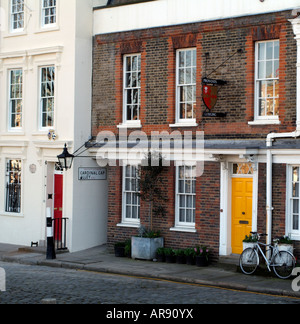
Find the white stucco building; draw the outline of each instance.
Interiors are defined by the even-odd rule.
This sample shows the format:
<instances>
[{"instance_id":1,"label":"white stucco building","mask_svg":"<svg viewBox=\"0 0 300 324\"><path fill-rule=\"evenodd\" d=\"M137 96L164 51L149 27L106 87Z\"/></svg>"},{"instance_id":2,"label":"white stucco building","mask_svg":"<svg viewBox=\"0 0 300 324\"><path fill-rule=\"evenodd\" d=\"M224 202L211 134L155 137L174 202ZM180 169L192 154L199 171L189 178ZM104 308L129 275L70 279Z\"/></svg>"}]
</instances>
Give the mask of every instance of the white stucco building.
<instances>
[{"instance_id":1,"label":"white stucco building","mask_svg":"<svg viewBox=\"0 0 300 324\"><path fill-rule=\"evenodd\" d=\"M57 155L61 153L66 142L71 154L90 139L91 113L92 45L93 15L93 6L100 6L108 2L101 0L0 0L0 243L29 245L33 242L44 244L46 237L46 209L50 206L52 216L58 218L67 218L66 245L71 252L106 243L106 181L89 181L79 180L78 173L79 167L97 167L96 162L90 158L76 158L71 170L62 173L56 166Z\"/></svg>"}]
</instances>

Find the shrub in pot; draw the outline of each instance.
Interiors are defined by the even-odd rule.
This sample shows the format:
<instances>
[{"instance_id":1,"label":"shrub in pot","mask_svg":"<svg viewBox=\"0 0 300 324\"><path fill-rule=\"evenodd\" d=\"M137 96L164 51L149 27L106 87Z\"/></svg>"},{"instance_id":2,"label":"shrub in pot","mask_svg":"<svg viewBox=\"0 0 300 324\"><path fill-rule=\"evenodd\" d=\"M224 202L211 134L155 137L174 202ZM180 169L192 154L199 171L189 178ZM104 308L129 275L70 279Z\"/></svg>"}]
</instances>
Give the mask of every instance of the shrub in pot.
<instances>
[{"instance_id":1,"label":"shrub in pot","mask_svg":"<svg viewBox=\"0 0 300 324\"><path fill-rule=\"evenodd\" d=\"M125 256L128 256L126 257L131 258L131 238L129 241L128 239L125 243Z\"/></svg>"},{"instance_id":2,"label":"shrub in pot","mask_svg":"<svg viewBox=\"0 0 300 324\"><path fill-rule=\"evenodd\" d=\"M257 241L257 236L255 235L246 235L245 239L243 241L243 250L246 250L248 248L253 248L257 242L258 240Z\"/></svg>"},{"instance_id":3,"label":"shrub in pot","mask_svg":"<svg viewBox=\"0 0 300 324\"><path fill-rule=\"evenodd\" d=\"M165 262L165 249L163 248L158 248L156 252L156 258L158 262Z\"/></svg>"},{"instance_id":4,"label":"shrub in pot","mask_svg":"<svg viewBox=\"0 0 300 324\"><path fill-rule=\"evenodd\" d=\"M153 231L153 217L164 217L166 214L166 209L162 203L165 202L169 199L165 196L165 192L162 190L164 178L162 174L165 168L161 154L158 154L154 152L148 152L148 153L143 160L140 170L140 177L138 186L140 187L140 191L139 196L141 200L149 203L149 230L147 230L142 225L140 228L140 233L139 237L132 237L132 258L135 259L153 260L156 256L156 249L164 247L164 240L157 232Z\"/></svg>"},{"instance_id":5,"label":"shrub in pot","mask_svg":"<svg viewBox=\"0 0 300 324\"><path fill-rule=\"evenodd\" d=\"M196 256L196 265L199 267L207 267L209 264L209 258L210 252L208 248L206 247L197 247L195 248Z\"/></svg>"},{"instance_id":6,"label":"shrub in pot","mask_svg":"<svg viewBox=\"0 0 300 324\"><path fill-rule=\"evenodd\" d=\"M174 254L176 258L176 263L179 264L186 264L186 258L184 252L184 250L182 249L176 249L178 250L174 250Z\"/></svg>"},{"instance_id":7,"label":"shrub in pot","mask_svg":"<svg viewBox=\"0 0 300 324\"><path fill-rule=\"evenodd\" d=\"M294 249L293 246L293 241L287 236L281 236L277 241L279 251L287 251L293 254Z\"/></svg>"},{"instance_id":8,"label":"shrub in pot","mask_svg":"<svg viewBox=\"0 0 300 324\"><path fill-rule=\"evenodd\" d=\"M195 265L195 250L192 248L188 248L184 250L184 253L186 257L186 264L191 265Z\"/></svg>"},{"instance_id":9,"label":"shrub in pot","mask_svg":"<svg viewBox=\"0 0 300 324\"><path fill-rule=\"evenodd\" d=\"M175 263L176 261L175 255L174 254L174 250L171 248L165 248L165 252L166 262L169 263Z\"/></svg>"},{"instance_id":10,"label":"shrub in pot","mask_svg":"<svg viewBox=\"0 0 300 324\"><path fill-rule=\"evenodd\" d=\"M125 249L126 243L124 242L117 242L119 243L115 243L114 248L116 258L117 257L125 257Z\"/></svg>"}]
</instances>

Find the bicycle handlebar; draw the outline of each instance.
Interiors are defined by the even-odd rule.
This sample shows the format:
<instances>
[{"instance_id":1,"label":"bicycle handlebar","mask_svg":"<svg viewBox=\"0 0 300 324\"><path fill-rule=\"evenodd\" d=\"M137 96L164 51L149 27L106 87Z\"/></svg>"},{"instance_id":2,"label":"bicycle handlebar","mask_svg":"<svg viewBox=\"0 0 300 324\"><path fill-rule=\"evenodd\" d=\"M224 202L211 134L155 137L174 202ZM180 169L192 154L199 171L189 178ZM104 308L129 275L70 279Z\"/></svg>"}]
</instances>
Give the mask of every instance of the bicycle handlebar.
<instances>
[{"instance_id":1,"label":"bicycle handlebar","mask_svg":"<svg viewBox=\"0 0 300 324\"><path fill-rule=\"evenodd\" d=\"M258 241L261 237L265 237L269 235L265 233L251 232L250 231L251 234L257 236L258 237Z\"/></svg>"}]
</instances>

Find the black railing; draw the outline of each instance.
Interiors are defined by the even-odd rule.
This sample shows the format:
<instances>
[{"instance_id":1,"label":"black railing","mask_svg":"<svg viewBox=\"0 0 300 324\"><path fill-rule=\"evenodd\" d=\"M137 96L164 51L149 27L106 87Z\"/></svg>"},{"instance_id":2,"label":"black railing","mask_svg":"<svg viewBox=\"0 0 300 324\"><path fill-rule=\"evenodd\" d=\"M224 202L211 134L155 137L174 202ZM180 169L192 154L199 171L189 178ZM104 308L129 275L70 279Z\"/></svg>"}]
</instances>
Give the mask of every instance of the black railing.
<instances>
[{"instance_id":1,"label":"black railing","mask_svg":"<svg viewBox=\"0 0 300 324\"><path fill-rule=\"evenodd\" d=\"M6 204L5 211L8 212L16 213L20 213L21 209L21 184L11 183L7 183L6 188Z\"/></svg>"},{"instance_id":2,"label":"black railing","mask_svg":"<svg viewBox=\"0 0 300 324\"><path fill-rule=\"evenodd\" d=\"M52 219L53 223L53 230L55 246L55 249L59 251L60 250L67 250L67 242L66 238L67 222L68 218L54 218L56 219Z\"/></svg>"}]
</instances>

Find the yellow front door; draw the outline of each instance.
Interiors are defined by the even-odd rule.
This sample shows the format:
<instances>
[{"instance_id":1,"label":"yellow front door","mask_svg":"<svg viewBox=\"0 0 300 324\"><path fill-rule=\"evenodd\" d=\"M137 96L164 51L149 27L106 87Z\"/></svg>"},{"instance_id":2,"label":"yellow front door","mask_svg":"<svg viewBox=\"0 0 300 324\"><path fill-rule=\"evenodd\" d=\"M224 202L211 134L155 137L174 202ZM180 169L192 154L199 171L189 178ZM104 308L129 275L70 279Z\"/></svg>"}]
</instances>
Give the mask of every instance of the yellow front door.
<instances>
[{"instance_id":1,"label":"yellow front door","mask_svg":"<svg viewBox=\"0 0 300 324\"><path fill-rule=\"evenodd\" d=\"M252 208L253 186L253 178L232 178L232 253L237 254L241 254L243 250L243 241L246 235L249 235L252 230Z\"/></svg>"}]
</instances>

